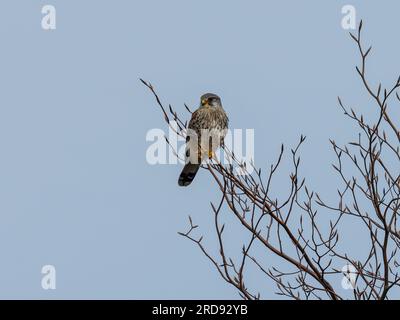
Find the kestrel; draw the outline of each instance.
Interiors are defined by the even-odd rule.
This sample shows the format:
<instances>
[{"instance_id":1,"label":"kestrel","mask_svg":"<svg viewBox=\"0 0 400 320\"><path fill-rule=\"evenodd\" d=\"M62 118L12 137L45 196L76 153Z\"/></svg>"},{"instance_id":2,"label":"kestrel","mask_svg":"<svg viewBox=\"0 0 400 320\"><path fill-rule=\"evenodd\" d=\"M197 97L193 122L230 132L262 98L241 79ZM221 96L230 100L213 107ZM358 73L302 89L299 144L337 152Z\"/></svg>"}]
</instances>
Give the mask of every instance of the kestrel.
<instances>
[{"instance_id":1,"label":"kestrel","mask_svg":"<svg viewBox=\"0 0 400 320\"><path fill-rule=\"evenodd\" d=\"M228 118L222 106L220 96L219 98L216 94L208 93L201 96L200 102L200 106L197 110L193 112L188 127L186 139L186 150L185 157L186 163L179 177L178 182L179 186L188 186L193 180L203 160L207 158L212 159L217 148L223 144L223 140L227 132L228 126Z\"/></svg>"}]
</instances>

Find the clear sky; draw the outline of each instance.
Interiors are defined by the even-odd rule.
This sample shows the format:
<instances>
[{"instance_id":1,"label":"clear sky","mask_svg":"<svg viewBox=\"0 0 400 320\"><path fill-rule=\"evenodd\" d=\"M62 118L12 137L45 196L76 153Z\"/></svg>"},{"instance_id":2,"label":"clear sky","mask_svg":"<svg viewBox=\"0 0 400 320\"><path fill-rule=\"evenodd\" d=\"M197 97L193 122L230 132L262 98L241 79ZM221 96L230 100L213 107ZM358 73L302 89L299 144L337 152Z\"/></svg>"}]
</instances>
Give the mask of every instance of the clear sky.
<instances>
[{"instance_id":1,"label":"clear sky","mask_svg":"<svg viewBox=\"0 0 400 320\"><path fill-rule=\"evenodd\" d=\"M351 124L345 121L335 99L339 95L350 104L361 106L366 99L354 69L358 59L356 49L347 32L341 28L341 6L352 3L365 23L365 41L374 45L369 74L388 85L398 77L400 49L398 38L400 2L392 1L249 0L191 1L184 0L114 1L2 0L0 9L0 298L125 298L238 298L237 293L223 281L198 249L176 233L187 228L187 215L191 215L213 247L212 217L209 202L218 200L219 194L208 173L201 171L193 184L185 189L176 186L181 165L150 166L146 161L146 133L153 128L167 129L150 93L138 80L140 76L153 84L164 102L172 104L185 115L184 103L196 108L201 94L211 91L219 95L230 118L231 128L255 128L255 164L261 167L269 165L276 158L281 142L293 147L302 133L309 137L302 153L303 173L311 187L334 200L336 189L330 185L336 181L330 165L334 158L327 139L334 138L340 142L354 137ZM42 8L46 3L56 7L56 30L46 31L41 28ZM57 290L43 290L41 268L48 264L56 266ZM360 246L355 230L352 244L355 250ZM264 297L271 297L275 288L266 288ZM232 222L233 237L239 227ZM277 182L277 189L285 190L286 186ZM250 277L249 284L258 282ZM365 114L370 111L365 103Z\"/></svg>"}]
</instances>

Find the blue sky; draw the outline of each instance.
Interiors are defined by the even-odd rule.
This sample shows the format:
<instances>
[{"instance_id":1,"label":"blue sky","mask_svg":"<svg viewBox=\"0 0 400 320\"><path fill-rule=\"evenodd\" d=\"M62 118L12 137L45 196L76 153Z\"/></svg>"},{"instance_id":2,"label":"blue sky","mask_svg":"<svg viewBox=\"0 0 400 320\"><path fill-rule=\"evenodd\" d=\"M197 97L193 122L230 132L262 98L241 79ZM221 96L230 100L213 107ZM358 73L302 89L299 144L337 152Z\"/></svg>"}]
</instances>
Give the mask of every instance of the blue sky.
<instances>
[{"instance_id":1,"label":"blue sky","mask_svg":"<svg viewBox=\"0 0 400 320\"><path fill-rule=\"evenodd\" d=\"M352 3L365 23L365 40L374 46L369 75L389 85L398 77L397 65L400 48L397 39L399 2L393 1L271 1L210 1L157 0L145 1L62 1L58 0L38 1L4 0L0 6L0 34L2 45L0 57L0 256L0 298L109 298L113 299L168 298L238 298L237 293L221 280L210 264L192 244L178 236L177 232L187 229L187 215L192 215L212 247L212 218L209 202L218 200L218 190L207 173L201 171L192 185L184 189L177 187L177 178L181 169L179 165L150 166L146 161L146 133L153 128L167 129L152 96L138 80L143 77L154 85L163 101L185 114L184 103L196 108L201 94L211 91L220 95L233 128L255 128L255 164L263 168L275 160L281 143L293 147L302 133L308 137L302 153L303 164L302 173L314 189L318 189L329 198L337 191L329 186L336 181L330 165L334 158L328 143L329 137L343 142L353 137L353 129L338 108L336 97L340 94L348 104L368 105L354 67L358 62L356 50L346 31L341 28L341 6ZM41 8L46 4L53 4L57 11L57 30L45 31L41 28ZM57 290L43 290L41 286L41 267L47 264L54 265L57 271ZM232 222L232 238L241 228ZM271 297L275 288L266 288L264 297ZM278 181L276 187L279 192L287 187ZM256 284L259 279L250 275L249 284ZM354 251L361 246L354 234Z\"/></svg>"}]
</instances>

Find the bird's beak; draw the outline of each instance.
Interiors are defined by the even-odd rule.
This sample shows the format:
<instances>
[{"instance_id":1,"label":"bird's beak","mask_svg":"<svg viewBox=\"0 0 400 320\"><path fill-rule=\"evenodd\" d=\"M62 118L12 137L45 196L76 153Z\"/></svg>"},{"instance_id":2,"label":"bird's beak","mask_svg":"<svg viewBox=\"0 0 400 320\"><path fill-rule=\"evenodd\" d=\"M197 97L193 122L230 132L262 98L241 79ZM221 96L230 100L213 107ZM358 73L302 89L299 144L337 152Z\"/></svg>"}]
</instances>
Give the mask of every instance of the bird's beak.
<instances>
[{"instance_id":1,"label":"bird's beak","mask_svg":"<svg viewBox=\"0 0 400 320\"><path fill-rule=\"evenodd\" d=\"M201 105L204 106L208 104L207 101L207 99L204 99L201 101Z\"/></svg>"}]
</instances>

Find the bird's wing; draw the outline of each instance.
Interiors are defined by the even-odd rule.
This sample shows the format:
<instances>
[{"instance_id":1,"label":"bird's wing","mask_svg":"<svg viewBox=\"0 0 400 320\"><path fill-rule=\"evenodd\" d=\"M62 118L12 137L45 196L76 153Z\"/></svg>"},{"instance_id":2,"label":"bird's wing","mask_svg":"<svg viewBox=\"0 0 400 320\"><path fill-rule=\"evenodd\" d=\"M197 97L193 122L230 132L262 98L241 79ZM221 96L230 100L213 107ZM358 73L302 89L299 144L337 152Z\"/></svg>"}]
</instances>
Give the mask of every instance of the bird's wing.
<instances>
[{"instance_id":1,"label":"bird's wing","mask_svg":"<svg viewBox=\"0 0 400 320\"><path fill-rule=\"evenodd\" d=\"M199 159L199 144L203 118L202 114L202 110L199 108L193 112L190 120L188 126L188 131L186 137L186 154L185 152L186 159L186 163L190 162L193 163L200 163L202 159Z\"/></svg>"},{"instance_id":2,"label":"bird's wing","mask_svg":"<svg viewBox=\"0 0 400 320\"><path fill-rule=\"evenodd\" d=\"M189 129L196 130L196 132L199 128L199 125L201 121L200 120L202 111L200 108L196 110L192 113L192 116L189 122L188 127Z\"/></svg>"}]
</instances>

